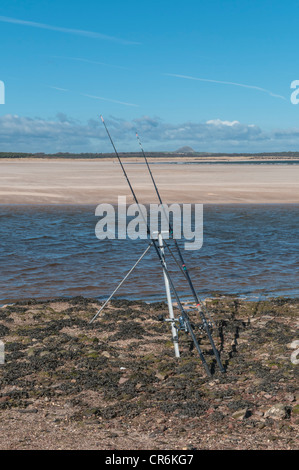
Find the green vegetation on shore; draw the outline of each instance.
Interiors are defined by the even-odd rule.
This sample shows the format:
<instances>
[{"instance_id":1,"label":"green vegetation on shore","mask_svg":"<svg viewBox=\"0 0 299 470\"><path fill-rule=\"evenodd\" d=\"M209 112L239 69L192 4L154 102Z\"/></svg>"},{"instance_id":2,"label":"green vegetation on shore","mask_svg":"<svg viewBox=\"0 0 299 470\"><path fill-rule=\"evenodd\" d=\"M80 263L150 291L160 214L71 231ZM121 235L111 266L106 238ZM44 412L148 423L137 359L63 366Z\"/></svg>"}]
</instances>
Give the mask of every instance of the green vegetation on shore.
<instances>
[{"instance_id":1,"label":"green vegetation on shore","mask_svg":"<svg viewBox=\"0 0 299 470\"><path fill-rule=\"evenodd\" d=\"M177 151L173 152L152 152L148 153L148 157L158 158L156 157L171 158L177 157L184 158L200 158L204 159L209 158L225 157L232 158L248 157L260 159L265 159L269 158L274 159L299 159L299 152L287 152L253 153L221 153L195 152L184 152ZM38 153L10 152L0 152L0 158L12 158L10 159L19 158L51 158L55 159L59 158L64 159L81 159L114 158L116 154L112 153L79 153L59 152L54 154ZM120 153L120 156L125 157L142 158L142 154L137 152L127 152L125 153Z\"/></svg>"}]
</instances>

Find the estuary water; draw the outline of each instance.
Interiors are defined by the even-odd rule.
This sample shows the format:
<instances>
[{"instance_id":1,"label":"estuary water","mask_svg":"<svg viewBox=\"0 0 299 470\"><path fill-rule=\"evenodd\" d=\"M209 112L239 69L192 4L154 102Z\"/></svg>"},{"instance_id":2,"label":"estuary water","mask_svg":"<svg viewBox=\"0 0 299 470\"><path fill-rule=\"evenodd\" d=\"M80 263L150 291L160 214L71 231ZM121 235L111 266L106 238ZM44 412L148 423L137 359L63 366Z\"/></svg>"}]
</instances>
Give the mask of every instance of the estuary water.
<instances>
[{"instance_id":1,"label":"estuary water","mask_svg":"<svg viewBox=\"0 0 299 470\"><path fill-rule=\"evenodd\" d=\"M95 214L95 206L56 206L0 205L0 305L30 298L42 299L82 295L102 300L108 297L148 245L146 240L98 240L95 235L95 226L99 219ZM201 298L209 297L215 294L231 294L252 300L278 296L299 297L299 204L273 205L239 205L204 205L203 245L200 250L182 252L197 290ZM119 297L152 301L165 299L162 270L156 252L152 248L118 292ZM190 297L188 287L171 256L166 252L168 265L178 291L186 301ZM183 249L185 240L179 240Z\"/></svg>"}]
</instances>

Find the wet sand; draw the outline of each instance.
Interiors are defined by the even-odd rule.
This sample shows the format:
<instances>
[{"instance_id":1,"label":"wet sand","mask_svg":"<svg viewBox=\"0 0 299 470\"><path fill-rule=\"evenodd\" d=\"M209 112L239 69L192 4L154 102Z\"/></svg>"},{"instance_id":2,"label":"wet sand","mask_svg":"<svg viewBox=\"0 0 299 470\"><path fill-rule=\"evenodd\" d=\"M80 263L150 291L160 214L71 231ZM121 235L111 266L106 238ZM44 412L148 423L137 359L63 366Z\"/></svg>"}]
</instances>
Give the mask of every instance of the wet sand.
<instances>
[{"instance_id":1,"label":"wet sand","mask_svg":"<svg viewBox=\"0 0 299 470\"><path fill-rule=\"evenodd\" d=\"M182 164L176 165L163 163L151 166L164 203L206 203L217 204L240 203L299 203L299 165L280 165L276 164L258 165L224 165L219 164L199 165ZM117 203L117 195L126 195L128 203L133 202L128 187L117 160L64 160L2 159L0 163L0 204L82 204ZM125 166L141 203L157 202L151 181L144 164L131 162L127 158Z\"/></svg>"}]
</instances>

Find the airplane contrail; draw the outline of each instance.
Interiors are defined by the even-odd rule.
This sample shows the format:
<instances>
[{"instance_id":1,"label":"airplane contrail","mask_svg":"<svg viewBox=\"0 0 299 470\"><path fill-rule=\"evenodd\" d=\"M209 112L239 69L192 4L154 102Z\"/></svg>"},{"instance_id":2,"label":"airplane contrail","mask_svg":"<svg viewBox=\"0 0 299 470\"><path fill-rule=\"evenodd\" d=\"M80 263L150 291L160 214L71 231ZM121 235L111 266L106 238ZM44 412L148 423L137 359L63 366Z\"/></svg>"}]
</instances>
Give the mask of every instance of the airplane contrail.
<instances>
[{"instance_id":1,"label":"airplane contrail","mask_svg":"<svg viewBox=\"0 0 299 470\"><path fill-rule=\"evenodd\" d=\"M36 22L19 19L4 16L0 16L0 22L2 22L32 27L36 28L49 30L56 31L64 33L78 35L98 39L106 40L120 43L126 45L140 45L140 43L127 40L120 38L115 37L106 35L101 33L83 30L55 26Z\"/></svg>"},{"instance_id":2,"label":"airplane contrail","mask_svg":"<svg viewBox=\"0 0 299 470\"><path fill-rule=\"evenodd\" d=\"M246 88L252 89L266 93L273 97L285 100L287 99L283 96L276 94L271 91L258 86L243 84L235 82L223 81L218 80L210 79L199 78L191 76L177 74L165 73L163 75L192 80L205 82L221 84L228 85L236 86Z\"/></svg>"}]
</instances>

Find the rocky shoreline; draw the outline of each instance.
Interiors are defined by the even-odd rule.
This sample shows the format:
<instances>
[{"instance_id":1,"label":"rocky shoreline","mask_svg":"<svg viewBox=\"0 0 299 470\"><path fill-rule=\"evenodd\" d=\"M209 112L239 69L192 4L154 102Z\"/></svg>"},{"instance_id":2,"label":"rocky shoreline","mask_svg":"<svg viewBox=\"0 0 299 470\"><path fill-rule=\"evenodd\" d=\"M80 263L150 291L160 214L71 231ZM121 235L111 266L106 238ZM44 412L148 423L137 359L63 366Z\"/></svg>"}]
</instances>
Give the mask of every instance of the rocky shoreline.
<instances>
[{"instance_id":1,"label":"rocky shoreline","mask_svg":"<svg viewBox=\"0 0 299 470\"><path fill-rule=\"evenodd\" d=\"M69 299L54 299L43 302L32 300L2 307L0 311L0 336L5 348L5 363L0 365L0 395L1 449L105 449L109 450L250 449L280 449L293 450L298 448L299 401L298 386L298 366L294 360L294 341L298 340L299 299L275 299L257 302L250 302L227 296L206 300L207 306L215 324L213 335L226 369L226 374L219 373L210 347L194 310L186 305L202 348L213 373L212 379L206 377L201 362L187 334L180 333L181 359L174 359L169 324L157 320L162 315L168 316L165 303L146 304L138 301L115 300L93 325L88 324L101 303L80 297Z\"/></svg>"}]
</instances>

